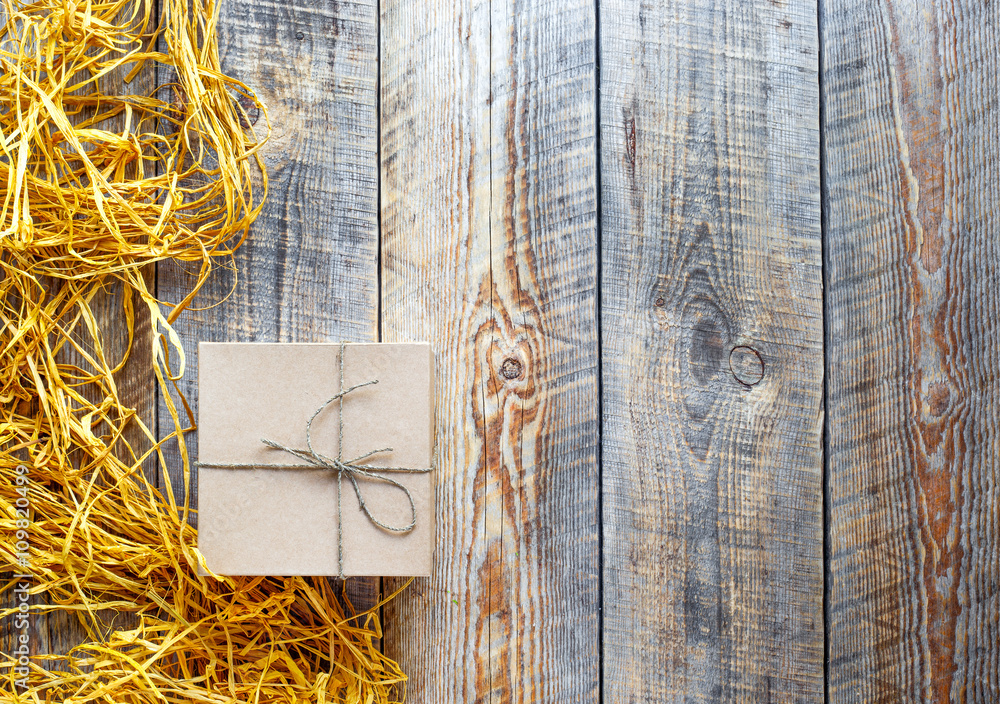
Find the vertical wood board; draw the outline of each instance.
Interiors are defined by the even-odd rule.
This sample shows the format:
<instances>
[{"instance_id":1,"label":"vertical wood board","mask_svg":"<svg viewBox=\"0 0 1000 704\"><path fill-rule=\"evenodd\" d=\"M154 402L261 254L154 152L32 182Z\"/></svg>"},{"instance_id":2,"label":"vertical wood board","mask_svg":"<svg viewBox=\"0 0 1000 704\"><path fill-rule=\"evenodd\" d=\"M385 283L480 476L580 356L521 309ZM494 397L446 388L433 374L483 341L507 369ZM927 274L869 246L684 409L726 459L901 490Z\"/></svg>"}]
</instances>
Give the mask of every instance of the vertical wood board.
<instances>
[{"instance_id":1,"label":"vertical wood board","mask_svg":"<svg viewBox=\"0 0 1000 704\"><path fill-rule=\"evenodd\" d=\"M995 2L823 2L825 191L829 342L829 508L830 702L997 702L1000 698L1000 459L997 446L998 422L1000 272L1000 7Z\"/></svg>"},{"instance_id":2,"label":"vertical wood board","mask_svg":"<svg viewBox=\"0 0 1000 704\"><path fill-rule=\"evenodd\" d=\"M437 2L422 4L386 0L381 17L382 85L383 336L386 341L429 340L435 345L438 386L437 544L435 576L415 583L387 608L386 650L410 674L410 702L594 702L598 696L598 647L597 404L595 31L592 2Z\"/></svg>"},{"instance_id":3,"label":"vertical wood board","mask_svg":"<svg viewBox=\"0 0 1000 704\"><path fill-rule=\"evenodd\" d=\"M106 288L96 292L89 303L101 342L100 352L96 349L92 335L82 323L74 329L73 340L94 359L102 356L111 368L115 367L128 355L126 361L113 377L119 400L125 409L134 409L135 415L152 433L156 434L156 381L151 372L153 340L147 307L137 295L126 294L124 284L109 276ZM46 654L65 655L74 647L89 640L77 614L68 610L33 614L29 624L29 644L33 655ZM150 63L126 85L124 78L135 64L118 67L101 78L101 91L107 95L149 95L156 83L156 68ZM136 421L132 420L125 425L120 442L113 443L114 456L129 464L153 445ZM96 613L107 628L126 629L134 627L136 620L133 615L104 608ZM87 375L96 371L83 355L66 345L57 355L57 364L80 368ZM94 384L86 384L77 388L82 395L98 406L106 399L106 391ZM12 628L0 635L0 650L11 653L16 635ZM125 119L119 116L101 123L100 128L112 131L124 129ZM126 309L130 304L134 314L134 336L130 343L125 323ZM141 272L148 289L152 291L155 281L155 268L147 265ZM142 465L145 475L155 483L158 471L152 459ZM100 423L94 426L94 434L108 439L110 430L106 424ZM80 115L70 116L75 124L94 114L86 109ZM31 604L46 603L46 595L31 596ZM49 280L45 283L54 293L60 285L56 280ZM50 664L53 669L67 666L65 661L55 661ZM154 6L149 25L155 26L158 18ZM5 593L3 607L13 604ZM72 321L63 318L64 326Z\"/></svg>"},{"instance_id":4,"label":"vertical wood board","mask_svg":"<svg viewBox=\"0 0 1000 704\"><path fill-rule=\"evenodd\" d=\"M228 269L219 268L175 326L184 344L188 363L180 387L193 408L197 409L197 343L201 341L320 342L377 340L377 331L377 75L377 7L370 3L306 6L254 0L228 0L221 5L219 48L224 71L251 87L266 104L274 130L263 151L271 182L266 205ZM196 272L170 261L159 266L158 296L174 302L188 294ZM378 579L350 580L360 607L370 606L378 590ZM175 450L169 455L175 496L184 496L180 459ZM174 426L161 402L159 431L166 436ZM186 436L192 462L198 457L196 432ZM254 125L259 132L265 128L262 117ZM192 468L192 494L196 487L196 470Z\"/></svg>"},{"instance_id":5,"label":"vertical wood board","mask_svg":"<svg viewBox=\"0 0 1000 704\"><path fill-rule=\"evenodd\" d=\"M603 657L605 702L819 702L823 701L822 412L823 360L816 8L814 3L720 0L704 3L600 3L601 98L604 613Z\"/></svg>"}]
</instances>

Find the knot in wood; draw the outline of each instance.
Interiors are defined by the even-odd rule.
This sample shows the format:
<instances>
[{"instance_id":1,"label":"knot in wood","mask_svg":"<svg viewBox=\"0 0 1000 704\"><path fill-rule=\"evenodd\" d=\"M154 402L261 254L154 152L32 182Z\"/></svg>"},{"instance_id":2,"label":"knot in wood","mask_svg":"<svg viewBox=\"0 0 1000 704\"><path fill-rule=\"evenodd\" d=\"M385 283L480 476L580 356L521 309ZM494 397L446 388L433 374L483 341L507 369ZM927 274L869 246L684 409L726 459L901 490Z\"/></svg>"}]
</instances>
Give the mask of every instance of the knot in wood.
<instances>
[{"instance_id":1,"label":"knot in wood","mask_svg":"<svg viewBox=\"0 0 1000 704\"><path fill-rule=\"evenodd\" d=\"M512 357L508 357L503 362L500 368L500 374L506 379L511 380L520 378L523 372L523 363L517 359Z\"/></svg>"},{"instance_id":2,"label":"knot in wood","mask_svg":"<svg viewBox=\"0 0 1000 704\"><path fill-rule=\"evenodd\" d=\"M730 354L730 369L735 379L745 386L752 386L760 382L764 374L764 364L760 355L754 348L740 345L733 348Z\"/></svg>"}]
</instances>

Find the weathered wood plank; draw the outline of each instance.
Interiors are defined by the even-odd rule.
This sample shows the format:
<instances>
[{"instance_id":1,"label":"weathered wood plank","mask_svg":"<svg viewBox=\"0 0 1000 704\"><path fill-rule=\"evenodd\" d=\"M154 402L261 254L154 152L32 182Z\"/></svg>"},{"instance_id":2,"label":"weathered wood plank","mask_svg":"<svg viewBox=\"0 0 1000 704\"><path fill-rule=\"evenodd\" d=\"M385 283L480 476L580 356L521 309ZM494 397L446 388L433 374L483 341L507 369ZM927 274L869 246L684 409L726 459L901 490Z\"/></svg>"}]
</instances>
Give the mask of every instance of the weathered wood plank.
<instances>
[{"instance_id":1,"label":"weathered wood plank","mask_svg":"<svg viewBox=\"0 0 1000 704\"><path fill-rule=\"evenodd\" d=\"M135 318L135 333L126 363L113 378L124 407L135 409L137 416L153 434L157 429L157 397L156 380L152 370L153 339L148 308L137 295L130 295ZM130 348L123 309L126 295L122 283L114 282L108 289L97 293L90 305L100 332L105 359L116 365ZM32 635L32 644L38 654L66 654L74 647L89 640L77 614L73 612L58 611L34 616L32 625L36 630L37 639ZM153 445L137 423L130 421L122 435L137 456L149 450ZM129 613L118 613L108 610L99 612L109 630L134 628L138 619ZM153 75L138 75L126 89L142 95L154 85ZM77 365L89 372L93 371L80 355L68 348L59 358L60 363ZM155 484L159 473L154 457L142 465L144 474ZM99 404L105 396L91 384L81 388L84 396ZM148 289L152 291L155 284L155 271L152 264L144 269L143 276ZM83 348L93 353L92 337L81 335L76 338ZM132 462L132 455L120 445L115 448L115 454L124 461ZM121 83L121 72L116 72L115 78Z\"/></svg>"},{"instance_id":2,"label":"weathered wood plank","mask_svg":"<svg viewBox=\"0 0 1000 704\"><path fill-rule=\"evenodd\" d=\"M1000 7L996 3L834 0L822 3L829 332L830 702L996 702L1000 700L1000 458L998 454L998 333L1000 224Z\"/></svg>"},{"instance_id":3,"label":"weathered wood plank","mask_svg":"<svg viewBox=\"0 0 1000 704\"><path fill-rule=\"evenodd\" d=\"M156 432L157 383L151 371L153 341L148 308L138 296L127 294L120 282L109 279L107 288L97 292L89 303L101 338L101 350L107 363L114 368L128 354L126 362L113 377L123 407L135 409L137 417L152 433ZM31 619L30 645L34 654L66 654L74 647L89 640L77 614L72 612L58 611L35 615ZM129 64L108 72L99 83L105 95L148 95L156 84L156 68L152 63L136 74L128 85L123 81L133 65ZM134 420L125 426L122 437L137 456L151 448L152 443ZM65 346L58 355L59 364L76 366L89 375L96 371L85 357L72 348ZM103 610L98 613L109 628L133 628L138 620L130 614ZM93 336L80 324L72 337L92 357L97 357ZM82 396L99 405L105 398L105 392L93 383L79 387ZM134 335L130 349L126 319L126 294L134 313ZM102 122L100 128L120 132L125 126L124 116ZM123 443L117 443L112 451L124 462L132 462L132 455ZM146 477L155 482L159 470L151 459L142 466ZM155 278L154 267L148 265L142 272L147 288L153 289ZM93 116L93 111L86 110L72 118L77 123ZM104 423L95 429L98 435L107 435L110 429ZM155 27L157 20L155 4L149 27ZM32 597L33 603L45 603L45 596ZM58 290L58 281L48 281L53 291ZM0 649L7 651L7 643L0 639ZM123 12L122 21L132 14ZM136 27L142 18L141 13L136 21ZM52 668L62 666L53 661Z\"/></svg>"},{"instance_id":4,"label":"weathered wood plank","mask_svg":"<svg viewBox=\"0 0 1000 704\"><path fill-rule=\"evenodd\" d=\"M387 607L386 650L410 675L411 702L594 702L598 696L598 585L597 478L598 415L596 305L596 163L594 7L592 2L409 2L388 0L382 4L382 40L383 334L386 341L431 340L436 348L438 427L436 566L433 578L418 581Z\"/></svg>"},{"instance_id":5,"label":"weathered wood plank","mask_svg":"<svg viewBox=\"0 0 1000 704\"><path fill-rule=\"evenodd\" d=\"M231 271L219 270L194 302L195 307L215 304L231 294L226 301L209 310L184 312L176 326L190 357L181 388L197 409L197 341L371 341L377 339L377 122L376 99L377 65L377 9L373 3L344 3L335 7L288 4L263 0L226 0L219 22L220 54L225 71L253 88L267 105L275 131L263 151L270 176L270 191L265 208L235 258L238 282ZM179 265L165 264L159 267L158 296L167 301L179 301L192 285L192 275ZM184 495L180 460L175 451L170 457L175 496ZM349 580L364 594L366 603L378 588L378 580ZM173 429L170 418L161 403L160 426L162 435ZM192 459L197 457L197 439L194 433L187 435Z\"/></svg>"},{"instance_id":6,"label":"weathered wood plank","mask_svg":"<svg viewBox=\"0 0 1000 704\"><path fill-rule=\"evenodd\" d=\"M702 3L641 3L607 0L600 7L601 96L604 605L604 700L608 702L823 702L821 409L823 380L818 108L817 16L815 3L727 0Z\"/></svg>"}]
</instances>

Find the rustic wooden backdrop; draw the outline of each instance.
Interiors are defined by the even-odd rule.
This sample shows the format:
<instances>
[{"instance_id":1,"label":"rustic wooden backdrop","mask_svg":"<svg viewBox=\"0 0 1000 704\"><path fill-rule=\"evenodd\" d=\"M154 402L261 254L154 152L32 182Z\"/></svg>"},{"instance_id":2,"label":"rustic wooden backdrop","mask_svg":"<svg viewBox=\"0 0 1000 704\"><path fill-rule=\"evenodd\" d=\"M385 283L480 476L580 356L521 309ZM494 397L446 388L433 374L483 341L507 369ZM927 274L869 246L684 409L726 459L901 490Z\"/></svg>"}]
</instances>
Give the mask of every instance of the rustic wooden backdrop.
<instances>
[{"instance_id":1,"label":"rustic wooden backdrop","mask_svg":"<svg viewBox=\"0 0 1000 704\"><path fill-rule=\"evenodd\" d=\"M410 701L431 704L478 702L799 702L1000 702L1000 3L982 0L662 0L398 0L301 3L222 0L221 46L227 70L260 92L276 127L267 153L272 196L230 271L217 276L196 303L222 305L184 314L178 327L193 358L197 341L431 340L436 349L439 444L436 572L384 609L384 647L410 674ZM170 428L140 343L119 384L148 421ZM161 299L176 301L193 273L165 263L148 274ZM39 648L62 651L76 637L67 619L38 620ZM354 600L368 604L394 581L349 580ZM182 386L196 406L196 358ZM103 324L114 331L116 300L109 294ZM170 76L146 75L131 86L156 86Z\"/></svg>"}]
</instances>

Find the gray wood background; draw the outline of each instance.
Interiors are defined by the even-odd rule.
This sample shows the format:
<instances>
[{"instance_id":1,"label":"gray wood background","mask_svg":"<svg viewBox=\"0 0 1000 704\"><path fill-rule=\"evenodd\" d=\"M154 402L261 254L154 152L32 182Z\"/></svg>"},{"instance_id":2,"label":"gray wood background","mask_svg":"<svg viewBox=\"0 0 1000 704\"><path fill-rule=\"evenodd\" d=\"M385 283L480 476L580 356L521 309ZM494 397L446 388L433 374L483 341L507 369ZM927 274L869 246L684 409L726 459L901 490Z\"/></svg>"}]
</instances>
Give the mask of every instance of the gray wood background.
<instances>
[{"instance_id":1,"label":"gray wood background","mask_svg":"<svg viewBox=\"0 0 1000 704\"><path fill-rule=\"evenodd\" d=\"M191 360L182 388L196 409L197 341L430 340L436 349L439 449L436 569L384 608L384 647L410 675L409 701L423 703L1000 702L1000 150L1000 3L982 0L697 0L455 0L282 3L224 0L219 28L224 66L266 101L276 130L265 152L273 186L267 206L229 270L221 270L194 304L211 308L186 312L177 323ZM150 424L171 425L144 358L123 369L120 387ZM162 300L178 300L192 273L164 263L147 274ZM38 619L40 648L62 653L76 638L70 619ZM396 582L349 579L352 598L363 607ZM112 338L119 302L111 294L101 315ZM142 76L149 87L169 77Z\"/></svg>"},{"instance_id":2,"label":"gray wood background","mask_svg":"<svg viewBox=\"0 0 1000 704\"><path fill-rule=\"evenodd\" d=\"M828 589L829 687L833 702L1000 702L1000 356L1000 270L1000 4L993 2L839 0L823 5L827 293L829 573Z\"/></svg>"}]
</instances>

